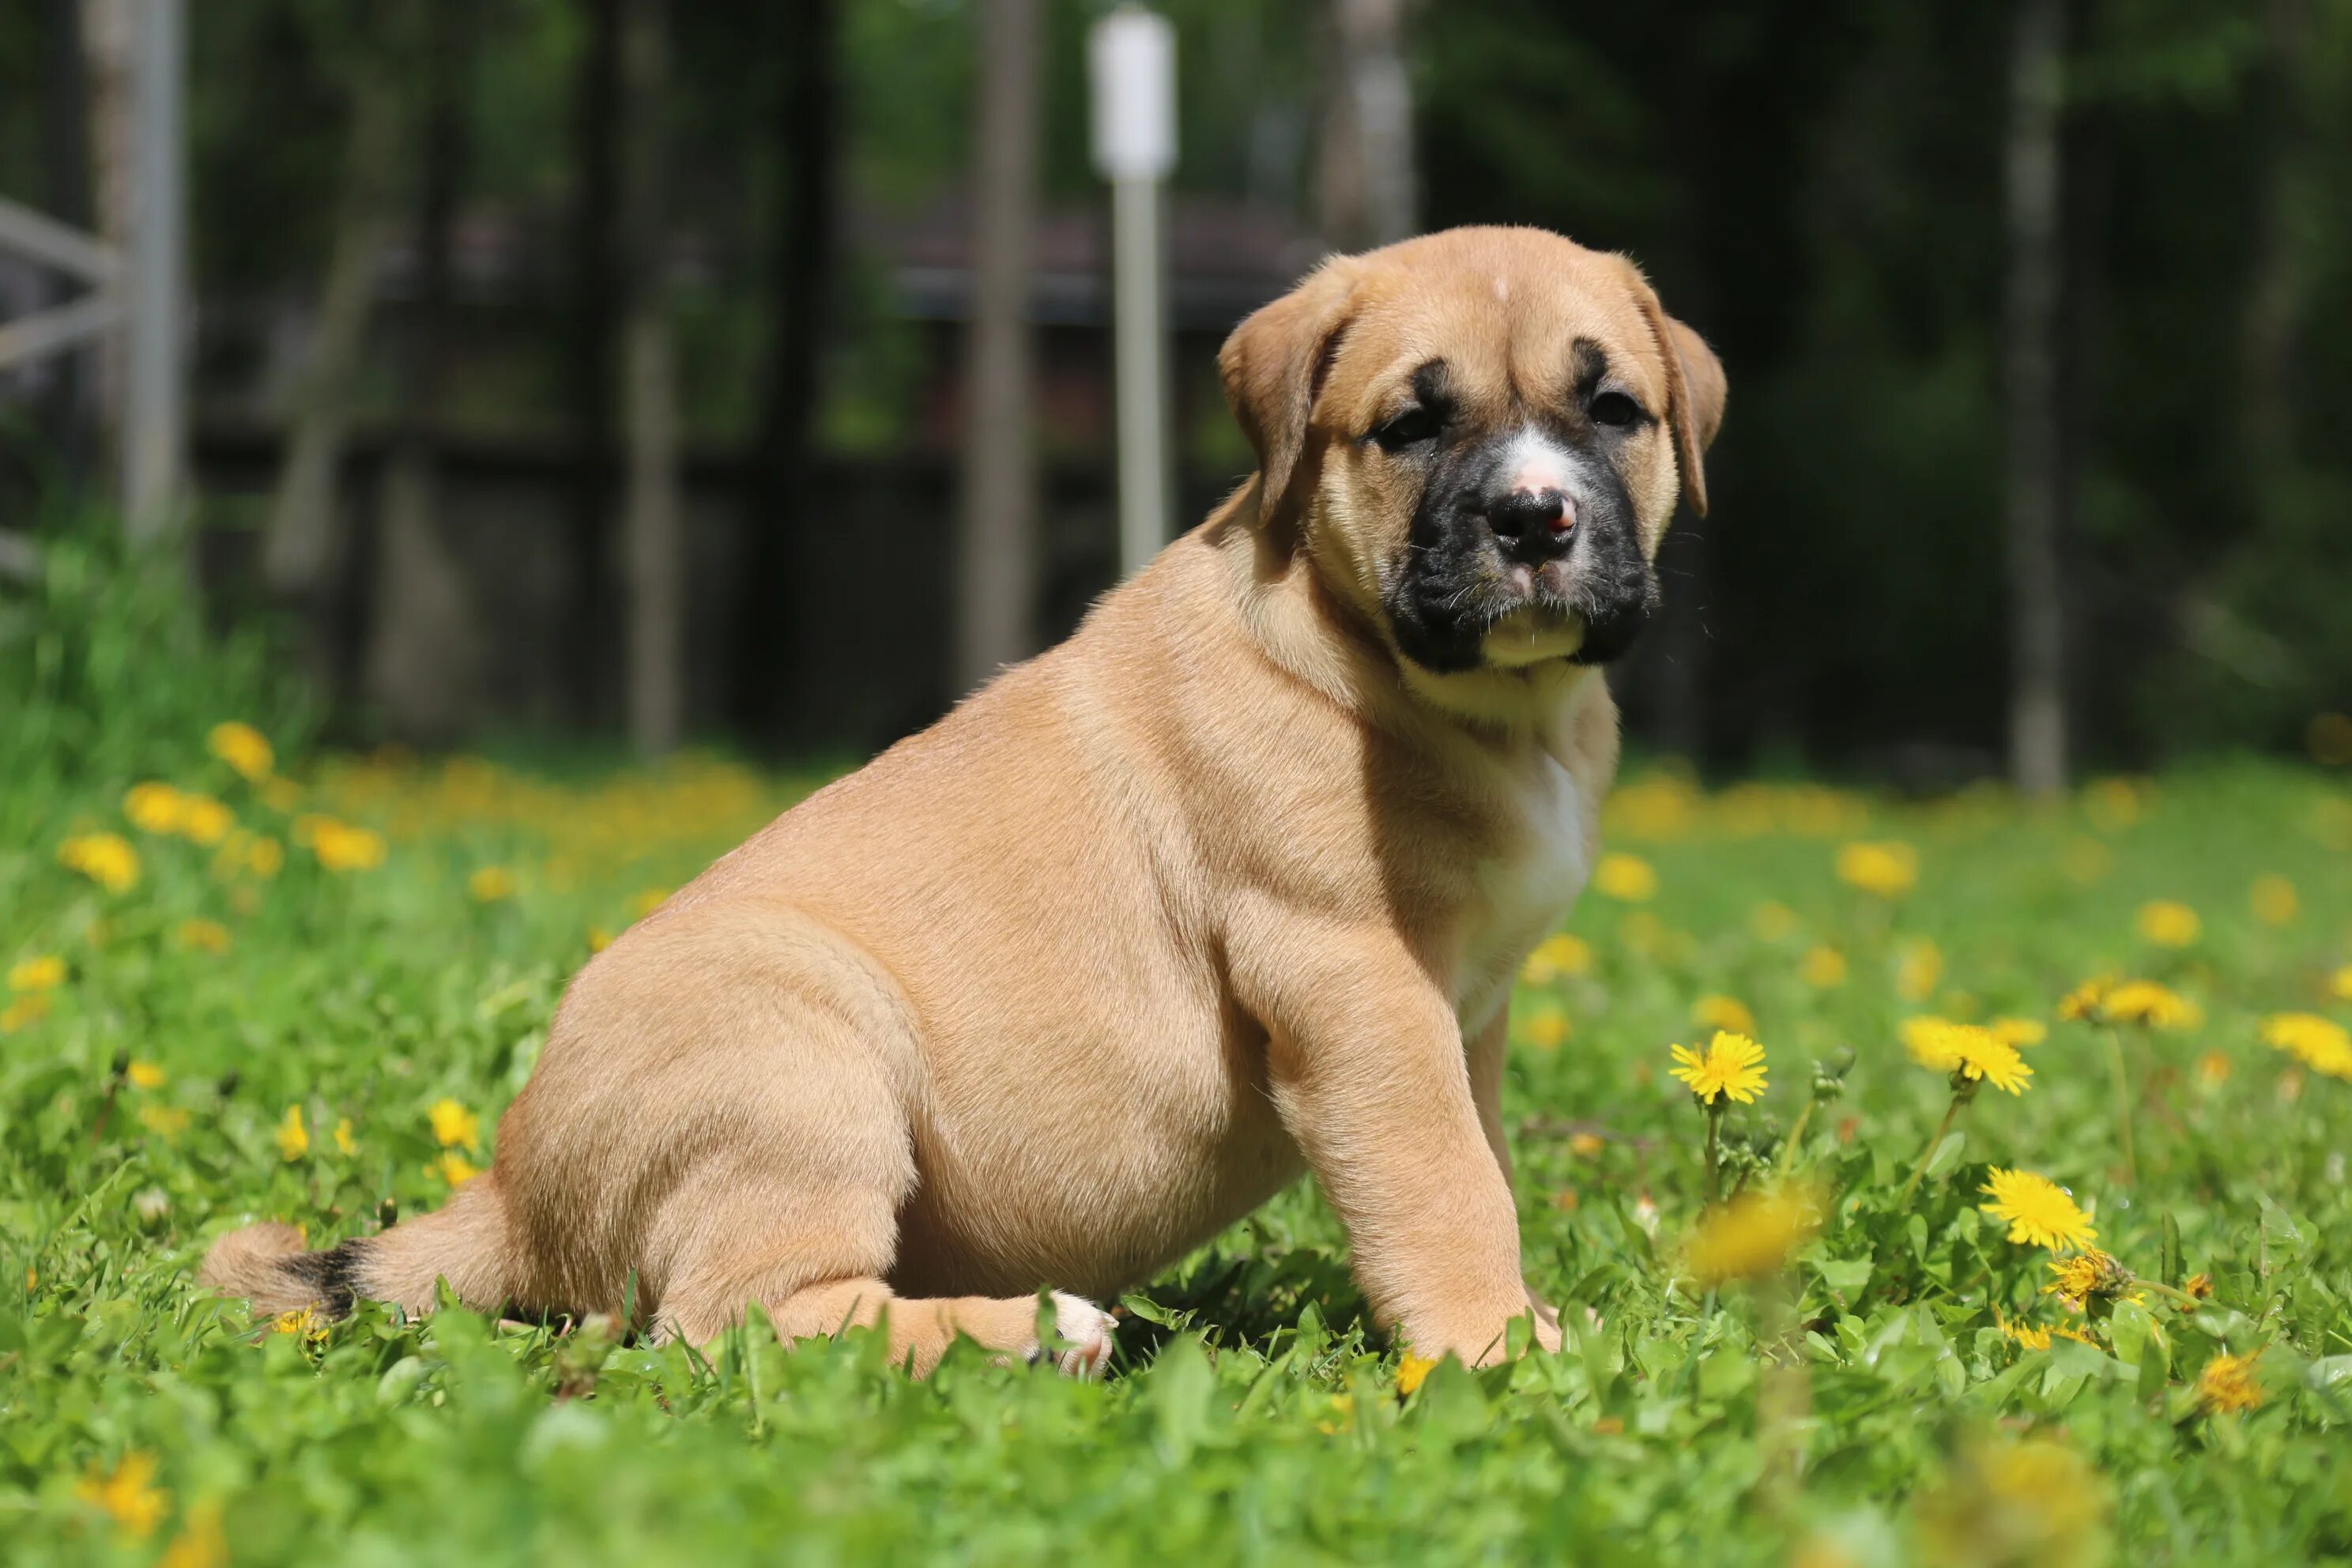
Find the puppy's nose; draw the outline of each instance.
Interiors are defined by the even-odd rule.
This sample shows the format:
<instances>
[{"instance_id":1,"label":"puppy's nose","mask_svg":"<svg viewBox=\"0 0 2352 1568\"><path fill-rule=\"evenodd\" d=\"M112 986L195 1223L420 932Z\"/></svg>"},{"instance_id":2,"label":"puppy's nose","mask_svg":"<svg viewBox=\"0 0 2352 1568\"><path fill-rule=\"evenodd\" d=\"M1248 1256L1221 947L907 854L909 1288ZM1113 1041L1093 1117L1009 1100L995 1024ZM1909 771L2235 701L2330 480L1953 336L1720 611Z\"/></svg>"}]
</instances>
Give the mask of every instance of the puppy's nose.
<instances>
[{"instance_id":1,"label":"puppy's nose","mask_svg":"<svg viewBox=\"0 0 2352 1568\"><path fill-rule=\"evenodd\" d=\"M1504 552L1531 562L1548 560L1565 552L1570 544L1575 521L1573 503L1559 489L1515 488L1489 503L1486 510L1488 523Z\"/></svg>"}]
</instances>

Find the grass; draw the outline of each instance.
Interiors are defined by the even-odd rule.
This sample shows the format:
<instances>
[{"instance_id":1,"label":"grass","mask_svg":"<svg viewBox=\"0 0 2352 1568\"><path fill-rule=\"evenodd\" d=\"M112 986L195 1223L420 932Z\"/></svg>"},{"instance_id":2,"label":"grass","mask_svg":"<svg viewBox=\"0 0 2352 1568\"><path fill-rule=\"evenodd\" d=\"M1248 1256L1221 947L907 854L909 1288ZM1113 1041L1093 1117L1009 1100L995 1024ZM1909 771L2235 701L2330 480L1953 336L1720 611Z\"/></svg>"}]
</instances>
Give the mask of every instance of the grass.
<instances>
[{"instance_id":1,"label":"grass","mask_svg":"<svg viewBox=\"0 0 2352 1568\"><path fill-rule=\"evenodd\" d=\"M264 787L206 751L207 729L279 702L258 664L162 673L125 734L89 711L89 648L129 623L100 611L40 661L0 667L29 697L0 721L1 756L70 732L77 750L0 808L0 965L22 965L0 1037L0 1543L10 1564L823 1561L1590 1562L1826 1564L2284 1563L2352 1558L2351 1085L2263 1042L2263 1019L2290 1010L2352 1019L2352 805L2342 776L2250 763L2092 785L2065 808L2030 814L1991 791L1911 806L1800 784L1701 794L1664 773L1636 778L1612 808L1610 870L1517 996L1508 1095L1530 1278L1565 1310L1569 1346L1483 1372L1409 1364L1367 1330L1330 1212L1303 1185L1131 1297L1114 1376L1086 1385L960 1352L922 1385L887 1368L870 1335L784 1351L758 1323L703 1353L445 1312L414 1322L369 1308L339 1326L258 1324L192 1291L188 1273L211 1235L258 1215L303 1220L321 1243L435 1205L490 1148L495 1116L525 1079L563 983L595 941L808 785L708 761L551 781L480 763L289 752ZM2046 1293L2052 1258L1979 1210L1991 1166L2035 1171L2071 1189L2107 1251L2145 1281L2072 1309ZM1698 1044L1744 1009L1769 1057L1769 1088L1723 1115L1714 1252L1682 1249L1704 1211L1706 1116L1667 1071L1669 1043ZM2045 1024L2021 1095L1979 1084L1942 1136L1953 1082L1906 1057L1904 1021L1925 1015ZM2150 977L2198 1009L2191 1027L2056 1020L2061 996L2099 973ZM60 843L96 831L123 836L139 877L117 892L58 862ZM126 790L148 778L224 803L233 828L151 792L126 821ZM1689 1268L1729 1242L1761 1277L1706 1289ZM1768 1188L1816 1205L1782 1236L1750 1200ZM1838 864L1853 843L1907 845L1868 866ZM2193 1313L2165 1294L2203 1275L2212 1296ZM2254 1355L2246 1393L2213 1362Z\"/></svg>"}]
</instances>

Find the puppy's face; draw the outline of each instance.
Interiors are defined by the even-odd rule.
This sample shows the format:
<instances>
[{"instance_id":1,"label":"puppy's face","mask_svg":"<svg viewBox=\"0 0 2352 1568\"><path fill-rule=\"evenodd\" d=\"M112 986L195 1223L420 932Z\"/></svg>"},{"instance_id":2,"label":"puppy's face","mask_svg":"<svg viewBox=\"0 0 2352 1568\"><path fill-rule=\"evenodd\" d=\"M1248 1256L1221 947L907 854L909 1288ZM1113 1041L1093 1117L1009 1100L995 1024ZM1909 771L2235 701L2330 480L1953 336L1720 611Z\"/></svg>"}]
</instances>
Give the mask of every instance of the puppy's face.
<instances>
[{"instance_id":1,"label":"puppy's face","mask_svg":"<svg viewBox=\"0 0 2352 1568\"><path fill-rule=\"evenodd\" d=\"M1658 600L1653 561L1679 493L1705 510L1701 453L1721 416L1721 368L1696 335L1669 319L1630 262L1530 229L1464 229L1333 262L1238 328L1223 353L1229 396L1261 456L1262 527L1289 531L1335 588L1374 624L1409 668L1425 677L1526 677L1543 668L1606 662L1629 647Z\"/></svg>"}]
</instances>

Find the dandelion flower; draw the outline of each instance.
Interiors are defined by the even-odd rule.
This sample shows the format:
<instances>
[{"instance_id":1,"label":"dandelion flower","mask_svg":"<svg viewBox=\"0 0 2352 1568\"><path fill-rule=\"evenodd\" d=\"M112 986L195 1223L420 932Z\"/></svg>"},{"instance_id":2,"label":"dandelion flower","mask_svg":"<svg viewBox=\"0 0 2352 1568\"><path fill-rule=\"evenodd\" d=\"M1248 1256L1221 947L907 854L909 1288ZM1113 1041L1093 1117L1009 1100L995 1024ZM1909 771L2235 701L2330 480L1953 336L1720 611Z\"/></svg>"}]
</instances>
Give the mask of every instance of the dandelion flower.
<instances>
[{"instance_id":1,"label":"dandelion flower","mask_svg":"<svg viewBox=\"0 0 2352 1568\"><path fill-rule=\"evenodd\" d=\"M238 721L227 721L215 725L207 736L208 750L249 782L258 784L269 778L274 769L275 754L269 742L252 725Z\"/></svg>"},{"instance_id":2,"label":"dandelion flower","mask_svg":"<svg viewBox=\"0 0 2352 1568\"><path fill-rule=\"evenodd\" d=\"M2229 1080L2234 1071L2234 1063L2227 1054L2219 1050L2208 1050L2198 1059L2195 1069L2199 1081L2207 1088L2217 1088Z\"/></svg>"},{"instance_id":3,"label":"dandelion flower","mask_svg":"<svg viewBox=\"0 0 2352 1568\"><path fill-rule=\"evenodd\" d=\"M2262 1026L2262 1039L2273 1047L2289 1053L2314 1070L2352 1080L2352 1033L2328 1018L2310 1013L2284 1013L2266 1017Z\"/></svg>"},{"instance_id":4,"label":"dandelion flower","mask_svg":"<svg viewBox=\"0 0 2352 1568\"><path fill-rule=\"evenodd\" d=\"M285 1162L292 1163L309 1152L310 1142L300 1106L297 1104L289 1106L281 1121L274 1132L275 1140Z\"/></svg>"},{"instance_id":5,"label":"dandelion flower","mask_svg":"<svg viewBox=\"0 0 2352 1568\"><path fill-rule=\"evenodd\" d=\"M1603 856L1594 869L1592 882L1595 889L1606 897L1623 902L1644 902L1655 896L1659 879L1653 867L1638 857L1620 852Z\"/></svg>"},{"instance_id":6,"label":"dandelion flower","mask_svg":"<svg viewBox=\"0 0 2352 1568\"><path fill-rule=\"evenodd\" d=\"M428 1173L439 1174L453 1188L461 1186L473 1180L480 1173L478 1169L453 1149L446 1150L438 1159L427 1167Z\"/></svg>"},{"instance_id":7,"label":"dandelion flower","mask_svg":"<svg viewBox=\"0 0 2352 1568\"><path fill-rule=\"evenodd\" d=\"M1906 945L1899 959L1895 983L1898 994L1905 1000L1916 1002L1924 1000L1934 993L1943 973L1943 956L1934 942L1922 939Z\"/></svg>"},{"instance_id":8,"label":"dandelion flower","mask_svg":"<svg viewBox=\"0 0 2352 1568\"><path fill-rule=\"evenodd\" d=\"M146 833L160 836L175 834L183 829L185 798L178 789L159 781L146 781L127 791L123 802L123 816L132 826Z\"/></svg>"},{"instance_id":9,"label":"dandelion flower","mask_svg":"<svg viewBox=\"0 0 2352 1568\"><path fill-rule=\"evenodd\" d=\"M1675 1064L1669 1075L1685 1082L1700 1100L1712 1104L1720 1094L1742 1104L1752 1103L1766 1087L1767 1066L1764 1050L1751 1038L1738 1033L1718 1030L1702 1054L1677 1044L1669 1048Z\"/></svg>"},{"instance_id":10,"label":"dandelion flower","mask_svg":"<svg viewBox=\"0 0 2352 1568\"><path fill-rule=\"evenodd\" d=\"M2284 926L2295 920L2300 909L2299 898L2293 882L2282 876L2272 874L2257 878L2249 889L2249 907L2256 919L2268 925Z\"/></svg>"},{"instance_id":11,"label":"dandelion flower","mask_svg":"<svg viewBox=\"0 0 2352 1568\"><path fill-rule=\"evenodd\" d=\"M2013 1017L1997 1017L1987 1026L1996 1037L2015 1047L2021 1049L2039 1045L2047 1038L2047 1026L2037 1020Z\"/></svg>"},{"instance_id":12,"label":"dandelion flower","mask_svg":"<svg viewBox=\"0 0 2352 1568\"><path fill-rule=\"evenodd\" d=\"M192 1121L191 1112L184 1108L147 1103L140 1109L139 1119L142 1126L169 1142L174 1141L186 1131Z\"/></svg>"},{"instance_id":13,"label":"dandelion flower","mask_svg":"<svg viewBox=\"0 0 2352 1568\"><path fill-rule=\"evenodd\" d=\"M2054 1259L2048 1265L2054 1280L2043 1288L2043 1293L2056 1295L2072 1311L2084 1312L2092 1298L2113 1298L2122 1295L2134 1282L2133 1275L2110 1255L2093 1247L2073 1255Z\"/></svg>"},{"instance_id":14,"label":"dandelion flower","mask_svg":"<svg viewBox=\"0 0 2352 1568\"><path fill-rule=\"evenodd\" d=\"M2201 921L2194 910L2185 904L2173 900L2153 900L2142 906L2136 918L2136 929L2143 939L2157 945L2171 948L2183 948L2195 944L2201 933Z\"/></svg>"},{"instance_id":15,"label":"dandelion flower","mask_svg":"<svg viewBox=\"0 0 2352 1568\"><path fill-rule=\"evenodd\" d=\"M210 795L191 793L183 795L179 803L178 832L191 842L205 847L218 846L226 839L236 825L235 816L226 805Z\"/></svg>"},{"instance_id":16,"label":"dandelion flower","mask_svg":"<svg viewBox=\"0 0 2352 1568\"><path fill-rule=\"evenodd\" d=\"M644 889L632 900L631 911L634 919L642 919L655 911L670 898L671 889L656 886Z\"/></svg>"},{"instance_id":17,"label":"dandelion flower","mask_svg":"<svg viewBox=\"0 0 2352 1568\"><path fill-rule=\"evenodd\" d=\"M2099 1016L2106 1022L2138 1024L2167 1032L2196 1027L2203 1019L2197 1005L2156 982L2135 979L2116 985L2106 993L2098 1005Z\"/></svg>"},{"instance_id":18,"label":"dandelion flower","mask_svg":"<svg viewBox=\"0 0 2352 1568\"><path fill-rule=\"evenodd\" d=\"M1737 999L1726 995L1707 994L1699 998L1693 1007L1692 1022L1704 1027L1752 1037L1757 1031L1757 1023L1752 1012Z\"/></svg>"},{"instance_id":19,"label":"dandelion flower","mask_svg":"<svg viewBox=\"0 0 2352 1568\"><path fill-rule=\"evenodd\" d=\"M2021 1324L2003 1324L2003 1332L2028 1350L2045 1352L2052 1347L2052 1330Z\"/></svg>"},{"instance_id":20,"label":"dandelion flower","mask_svg":"<svg viewBox=\"0 0 2352 1568\"><path fill-rule=\"evenodd\" d=\"M45 992L32 992L16 995L5 1008L0 1008L0 1035L13 1034L47 1016L51 1007L51 995Z\"/></svg>"},{"instance_id":21,"label":"dandelion flower","mask_svg":"<svg viewBox=\"0 0 2352 1568\"><path fill-rule=\"evenodd\" d=\"M322 1337L325 1330L318 1324L315 1310L310 1308L300 1308L279 1312L272 1319L272 1330L275 1333Z\"/></svg>"},{"instance_id":22,"label":"dandelion flower","mask_svg":"<svg viewBox=\"0 0 2352 1568\"><path fill-rule=\"evenodd\" d=\"M320 866L331 871L370 870L383 866L387 849L382 837L369 829L350 826L330 818L322 818L311 825L309 847Z\"/></svg>"},{"instance_id":23,"label":"dandelion flower","mask_svg":"<svg viewBox=\"0 0 2352 1568\"><path fill-rule=\"evenodd\" d=\"M1854 842L1843 847L1836 857L1835 870L1840 880L1874 897L1889 900L1897 899L1911 890L1917 881L1918 859L1916 849L1906 842Z\"/></svg>"},{"instance_id":24,"label":"dandelion flower","mask_svg":"<svg viewBox=\"0 0 2352 1568\"><path fill-rule=\"evenodd\" d=\"M67 977L67 967L63 959L54 954L44 954L25 959L13 965L7 973L7 985L13 992L25 993L47 991L62 985Z\"/></svg>"},{"instance_id":25,"label":"dandelion flower","mask_svg":"<svg viewBox=\"0 0 2352 1568\"><path fill-rule=\"evenodd\" d=\"M1790 1254L1820 1229L1821 1209L1815 1194L1802 1187L1746 1192L1705 1215L1684 1245L1684 1264L1701 1285L1711 1289L1733 1279L1753 1279L1777 1272Z\"/></svg>"},{"instance_id":26,"label":"dandelion flower","mask_svg":"<svg viewBox=\"0 0 2352 1568\"><path fill-rule=\"evenodd\" d=\"M2101 1016L2101 1004L2116 983L2112 976L2100 976L2084 982L2067 994L2058 1005L2057 1015L2063 1021L2097 1021Z\"/></svg>"},{"instance_id":27,"label":"dandelion flower","mask_svg":"<svg viewBox=\"0 0 2352 1568\"><path fill-rule=\"evenodd\" d=\"M1528 1044L1539 1049L1553 1050L1564 1044L1570 1035L1571 1029L1567 1016L1556 1007L1545 1007L1533 1012L1525 1021L1522 1032Z\"/></svg>"},{"instance_id":28,"label":"dandelion flower","mask_svg":"<svg viewBox=\"0 0 2352 1568\"><path fill-rule=\"evenodd\" d=\"M1750 930L1760 942L1776 942L1794 933L1799 928L1801 921L1797 913L1783 903L1769 900L1756 906L1750 915Z\"/></svg>"},{"instance_id":29,"label":"dandelion flower","mask_svg":"<svg viewBox=\"0 0 2352 1568\"><path fill-rule=\"evenodd\" d=\"M1916 1063L1931 1070L1954 1073L1969 1081L1984 1081L2011 1095L2021 1095L2032 1073L2014 1045L1991 1029L1929 1016L1907 1019L1901 1029L1906 1050Z\"/></svg>"},{"instance_id":30,"label":"dandelion flower","mask_svg":"<svg viewBox=\"0 0 2352 1568\"><path fill-rule=\"evenodd\" d=\"M427 1113L436 1142L445 1148L462 1145L470 1151L478 1148L479 1117L453 1099L445 1098L432 1105Z\"/></svg>"},{"instance_id":31,"label":"dandelion flower","mask_svg":"<svg viewBox=\"0 0 2352 1568\"><path fill-rule=\"evenodd\" d=\"M138 884L141 864L136 850L120 835L104 832L71 837L59 845L58 857L60 863L86 877L113 893L123 893Z\"/></svg>"},{"instance_id":32,"label":"dandelion flower","mask_svg":"<svg viewBox=\"0 0 2352 1568\"><path fill-rule=\"evenodd\" d=\"M2331 978L2330 989L2335 996L2339 1000L2352 1001L2352 964L2347 964L2336 970Z\"/></svg>"},{"instance_id":33,"label":"dandelion flower","mask_svg":"<svg viewBox=\"0 0 2352 1568\"><path fill-rule=\"evenodd\" d=\"M2263 1352L2257 1351L2244 1357L2220 1352L2208 1362L2197 1379L2196 1389L2201 1406L2210 1413L2237 1413L2259 1407L2266 1397L2252 1374Z\"/></svg>"},{"instance_id":34,"label":"dandelion flower","mask_svg":"<svg viewBox=\"0 0 2352 1568\"><path fill-rule=\"evenodd\" d=\"M217 921L203 919L193 919L181 923L175 933L177 942L184 949L218 955L228 952L232 941L231 934L226 927Z\"/></svg>"},{"instance_id":35,"label":"dandelion flower","mask_svg":"<svg viewBox=\"0 0 2352 1568\"><path fill-rule=\"evenodd\" d=\"M136 1451L127 1454L110 1471L102 1473L95 1467L75 1486L75 1496L109 1515L125 1534L142 1540L152 1534L168 1510L169 1494L152 1486L157 1465L153 1455Z\"/></svg>"},{"instance_id":36,"label":"dandelion flower","mask_svg":"<svg viewBox=\"0 0 2352 1568\"><path fill-rule=\"evenodd\" d=\"M356 1149L351 1120L346 1117L338 1120L332 1131L331 1138L339 1152L347 1157L355 1154Z\"/></svg>"},{"instance_id":37,"label":"dandelion flower","mask_svg":"<svg viewBox=\"0 0 2352 1568\"><path fill-rule=\"evenodd\" d=\"M489 866L478 868L469 876L467 886L469 896L478 903L491 903L513 898L518 889L518 879L512 870L503 866Z\"/></svg>"},{"instance_id":38,"label":"dandelion flower","mask_svg":"<svg viewBox=\"0 0 2352 1568\"><path fill-rule=\"evenodd\" d=\"M125 1067L125 1076L131 1085L142 1090L152 1090L159 1088L168 1081L168 1073L155 1063L134 1058Z\"/></svg>"},{"instance_id":39,"label":"dandelion flower","mask_svg":"<svg viewBox=\"0 0 2352 1568\"><path fill-rule=\"evenodd\" d=\"M1581 975L1590 970L1592 958L1591 947L1582 939L1568 933L1557 933L1542 941L1528 957L1522 970L1521 980L1530 985L1547 984L1564 975Z\"/></svg>"},{"instance_id":40,"label":"dandelion flower","mask_svg":"<svg viewBox=\"0 0 2352 1568\"><path fill-rule=\"evenodd\" d=\"M2089 1247L2098 1235L2067 1191L2039 1174L2024 1171L1992 1168L1982 1192L1993 1200L1979 1206L1982 1211L2009 1225L2008 1237L2011 1242L2042 1247L2055 1252Z\"/></svg>"},{"instance_id":41,"label":"dandelion flower","mask_svg":"<svg viewBox=\"0 0 2352 1568\"><path fill-rule=\"evenodd\" d=\"M1438 1363L1438 1358L1423 1357L1409 1350L1403 1355L1399 1365L1396 1386L1400 1396L1408 1396L1416 1392Z\"/></svg>"},{"instance_id":42,"label":"dandelion flower","mask_svg":"<svg viewBox=\"0 0 2352 1568\"><path fill-rule=\"evenodd\" d=\"M1832 989L1843 984L1848 973L1847 960L1837 949L1824 945L1817 945L1807 952L1800 961L1799 976L1803 983L1817 989Z\"/></svg>"},{"instance_id":43,"label":"dandelion flower","mask_svg":"<svg viewBox=\"0 0 2352 1568\"><path fill-rule=\"evenodd\" d=\"M226 1568L229 1556L218 1503L208 1500L189 1506L181 1531L169 1543L158 1562L158 1568Z\"/></svg>"}]
</instances>

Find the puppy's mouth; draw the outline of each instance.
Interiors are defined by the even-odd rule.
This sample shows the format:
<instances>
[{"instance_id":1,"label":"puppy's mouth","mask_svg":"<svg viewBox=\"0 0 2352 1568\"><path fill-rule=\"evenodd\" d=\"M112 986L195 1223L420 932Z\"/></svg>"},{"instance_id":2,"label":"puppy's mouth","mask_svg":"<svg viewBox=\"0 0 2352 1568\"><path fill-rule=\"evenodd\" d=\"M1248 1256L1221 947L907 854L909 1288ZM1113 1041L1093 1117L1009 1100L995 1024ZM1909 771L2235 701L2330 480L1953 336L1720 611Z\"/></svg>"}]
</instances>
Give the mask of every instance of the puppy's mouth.
<instances>
[{"instance_id":1,"label":"puppy's mouth","mask_svg":"<svg viewBox=\"0 0 2352 1568\"><path fill-rule=\"evenodd\" d=\"M1511 561L1491 550L1471 550L1444 560L1444 552L1418 553L1410 558L1387 595L1392 633L1403 656L1435 673L1458 673L1480 668L1524 672L1559 661L1585 665L1604 664L1627 652L1655 604L1655 584L1637 553L1623 561L1571 555L1538 565Z\"/></svg>"}]
</instances>

